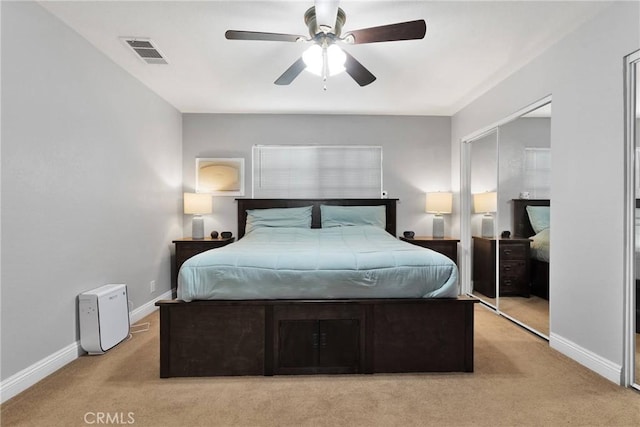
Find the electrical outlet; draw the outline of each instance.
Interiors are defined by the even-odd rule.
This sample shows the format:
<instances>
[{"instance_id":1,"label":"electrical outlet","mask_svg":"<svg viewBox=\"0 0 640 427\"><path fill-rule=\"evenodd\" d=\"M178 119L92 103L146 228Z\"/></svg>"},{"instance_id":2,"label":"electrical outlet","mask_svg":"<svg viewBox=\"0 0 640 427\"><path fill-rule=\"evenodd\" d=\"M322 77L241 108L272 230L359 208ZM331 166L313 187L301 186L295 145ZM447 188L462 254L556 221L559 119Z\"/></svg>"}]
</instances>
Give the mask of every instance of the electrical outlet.
<instances>
[{"instance_id":1,"label":"electrical outlet","mask_svg":"<svg viewBox=\"0 0 640 427\"><path fill-rule=\"evenodd\" d=\"M151 280L153 281L150 281L150 293L152 293L156 291L156 284L155 280Z\"/></svg>"}]
</instances>

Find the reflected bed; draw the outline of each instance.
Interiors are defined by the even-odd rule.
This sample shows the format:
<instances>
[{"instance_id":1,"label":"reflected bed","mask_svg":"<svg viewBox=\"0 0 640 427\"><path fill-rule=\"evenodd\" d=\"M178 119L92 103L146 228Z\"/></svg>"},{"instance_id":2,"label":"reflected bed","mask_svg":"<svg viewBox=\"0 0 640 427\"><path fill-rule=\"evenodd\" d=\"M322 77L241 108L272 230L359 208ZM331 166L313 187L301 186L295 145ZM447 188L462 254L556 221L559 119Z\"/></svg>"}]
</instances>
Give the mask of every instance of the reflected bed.
<instances>
[{"instance_id":1,"label":"reflected bed","mask_svg":"<svg viewBox=\"0 0 640 427\"><path fill-rule=\"evenodd\" d=\"M549 300L549 238L550 230L548 226L548 210L543 220L537 219L541 223L536 223L536 217L532 222L531 213L532 209L543 207L550 207L550 199L513 199L513 217L512 215L514 237L529 238L532 240L531 252L532 256L530 262L530 278L531 294ZM528 212L527 207L531 207Z\"/></svg>"}]
</instances>

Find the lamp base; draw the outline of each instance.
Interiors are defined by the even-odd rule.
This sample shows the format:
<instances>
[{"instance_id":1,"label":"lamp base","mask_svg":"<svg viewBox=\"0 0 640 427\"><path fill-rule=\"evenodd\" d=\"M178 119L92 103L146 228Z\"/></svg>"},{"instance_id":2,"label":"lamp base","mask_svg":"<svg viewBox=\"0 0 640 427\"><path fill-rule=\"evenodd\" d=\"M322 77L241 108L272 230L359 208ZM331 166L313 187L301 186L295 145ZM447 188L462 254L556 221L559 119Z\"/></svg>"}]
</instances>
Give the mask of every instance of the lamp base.
<instances>
[{"instance_id":1,"label":"lamp base","mask_svg":"<svg viewBox=\"0 0 640 427\"><path fill-rule=\"evenodd\" d=\"M482 217L481 234L481 236L485 238L493 238L494 236L494 222L493 217L489 215L486 215Z\"/></svg>"},{"instance_id":2,"label":"lamp base","mask_svg":"<svg viewBox=\"0 0 640 427\"><path fill-rule=\"evenodd\" d=\"M432 232L432 236L435 238L444 238L444 220L442 216L440 215L436 215L433 219Z\"/></svg>"},{"instance_id":3,"label":"lamp base","mask_svg":"<svg viewBox=\"0 0 640 427\"><path fill-rule=\"evenodd\" d=\"M200 215L195 215L192 222L192 238L197 240L201 240L204 239L204 221L202 216Z\"/></svg>"}]
</instances>

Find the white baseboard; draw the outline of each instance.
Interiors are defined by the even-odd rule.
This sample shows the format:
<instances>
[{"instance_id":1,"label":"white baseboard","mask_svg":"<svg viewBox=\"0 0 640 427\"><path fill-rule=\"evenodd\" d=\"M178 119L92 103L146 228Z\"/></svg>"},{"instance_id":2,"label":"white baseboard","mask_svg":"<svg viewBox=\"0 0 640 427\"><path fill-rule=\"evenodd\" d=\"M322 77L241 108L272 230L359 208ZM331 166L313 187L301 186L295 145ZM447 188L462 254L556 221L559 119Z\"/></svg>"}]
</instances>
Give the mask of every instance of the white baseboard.
<instances>
[{"instance_id":1,"label":"white baseboard","mask_svg":"<svg viewBox=\"0 0 640 427\"><path fill-rule=\"evenodd\" d=\"M85 353L82 349L79 341L77 341L15 374L0 383L0 395L2 403L18 394L79 357L80 355Z\"/></svg>"},{"instance_id":2,"label":"white baseboard","mask_svg":"<svg viewBox=\"0 0 640 427\"><path fill-rule=\"evenodd\" d=\"M157 310L157 307L155 307L155 302L160 301L158 300L172 299L172 290L169 290L158 297L146 303L130 312L130 322L132 325L134 324L143 318Z\"/></svg>"},{"instance_id":3,"label":"white baseboard","mask_svg":"<svg viewBox=\"0 0 640 427\"><path fill-rule=\"evenodd\" d=\"M550 347L560 352L616 384L622 385L622 366L615 363L579 346L575 343L555 334L551 333L549 339Z\"/></svg>"},{"instance_id":4,"label":"white baseboard","mask_svg":"<svg viewBox=\"0 0 640 427\"><path fill-rule=\"evenodd\" d=\"M0 400L2 403L30 387L69 363L86 353L81 347L79 341L77 341L50 355L4 380L0 384ZM159 300L172 298L172 291L170 290L130 312L130 322L132 325L157 309L154 304Z\"/></svg>"}]
</instances>

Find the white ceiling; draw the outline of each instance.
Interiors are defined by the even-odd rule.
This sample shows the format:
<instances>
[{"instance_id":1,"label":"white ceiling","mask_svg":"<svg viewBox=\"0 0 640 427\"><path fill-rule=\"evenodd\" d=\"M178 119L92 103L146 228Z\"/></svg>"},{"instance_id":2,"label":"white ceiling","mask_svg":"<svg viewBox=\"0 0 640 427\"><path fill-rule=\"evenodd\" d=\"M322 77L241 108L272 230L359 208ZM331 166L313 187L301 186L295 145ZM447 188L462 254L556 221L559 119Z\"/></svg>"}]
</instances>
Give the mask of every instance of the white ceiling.
<instances>
[{"instance_id":1,"label":"white ceiling","mask_svg":"<svg viewBox=\"0 0 640 427\"><path fill-rule=\"evenodd\" d=\"M40 3L141 82L182 112L235 113L301 113L427 115L451 115L536 56L607 6L608 2L542 1L341 1L340 6L347 15L343 33L357 29L419 19L426 19L427 31L425 39L346 46L347 50L376 76L377 80L368 86L360 87L345 73L328 78L327 91L323 91L321 78L304 71L289 87L272 84L301 54L308 45L300 43L225 40L224 33L229 29L309 35L302 16L314 1L112 1L45 1ZM120 40L124 37L150 38L167 59L169 65L152 65L144 63Z\"/></svg>"}]
</instances>

